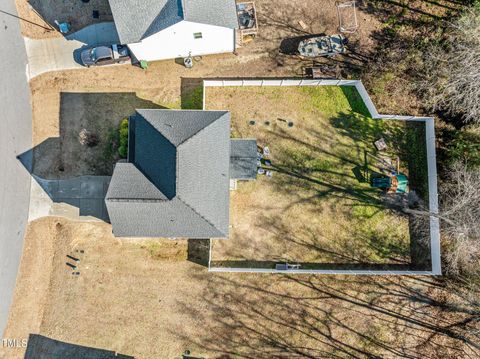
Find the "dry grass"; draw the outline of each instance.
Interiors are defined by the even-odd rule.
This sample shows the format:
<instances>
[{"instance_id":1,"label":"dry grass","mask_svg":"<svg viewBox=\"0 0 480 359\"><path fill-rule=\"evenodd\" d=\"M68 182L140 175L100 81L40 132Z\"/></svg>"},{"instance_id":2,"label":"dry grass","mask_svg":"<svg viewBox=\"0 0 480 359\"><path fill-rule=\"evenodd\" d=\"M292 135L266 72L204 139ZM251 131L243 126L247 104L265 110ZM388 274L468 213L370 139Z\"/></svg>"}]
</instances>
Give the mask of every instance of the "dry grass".
<instances>
[{"instance_id":1,"label":"dry grass","mask_svg":"<svg viewBox=\"0 0 480 359\"><path fill-rule=\"evenodd\" d=\"M255 265L252 261L283 261L309 263L409 263L410 245L408 218L384 206L382 192L371 187L367 177L362 183L354 173L365 166L365 152L374 153L373 141L381 136L389 138L403 131L403 124L370 119L362 115L366 110L357 93L350 88L330 87L246 87L206 88L206 109L226 109L232 112L232 130L235 137L256 138L260 146L269 146L271 154L273 177L258 176L256 182L240 183L238 191L232 192L231 203L231 235L228 241L215 241L213 252L213 261L247 261L244 265ZM288 127L288 122L293 122L293 127ZM252 119L256 125L249 124Z\"/></svg>"},{"instance_id":2,"label":"dry grass","mask_svg":"<svg viewBox=\"0 0 480 359\"><path fill-rule=\"evenodd\" d=\"M32 222L29 226L9 325L5 333L6 338L26 338L29 333L36 333L65 342L111 350L140 359L163 358L177 358L188 348L195 355L210 358L260 358L313 357L366 358L426 357L459 358L466 353L473 357L477 354L472 346L475 321L468 320L472 315L470 304L461 297L461 291L446 287L431 277L344 277L261 275L208 273L204 267L183 260L186 250L186 242L156 241L168 259L150 256L148 241L133 242L115 239L108 224L96 223L79 223L51 217ZM67 253L81 258L78 268L80 275L76 277L65 263ZM10 359L23 358L24 348L4 350L0 357ZM75 250L84 250L83 255Z\"/></svg>"}]
</instances>

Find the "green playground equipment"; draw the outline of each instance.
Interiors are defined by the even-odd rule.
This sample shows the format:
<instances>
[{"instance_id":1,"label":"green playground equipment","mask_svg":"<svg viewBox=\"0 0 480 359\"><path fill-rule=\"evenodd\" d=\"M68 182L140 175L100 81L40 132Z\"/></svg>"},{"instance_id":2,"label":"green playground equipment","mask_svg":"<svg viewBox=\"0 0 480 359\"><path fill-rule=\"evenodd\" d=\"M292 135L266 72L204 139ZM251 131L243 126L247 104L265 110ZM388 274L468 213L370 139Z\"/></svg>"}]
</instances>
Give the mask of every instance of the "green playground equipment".
<instances>
[{"instance_id":1,"label":"green playground equipment","mask_svg":"<svg viewBox=\"0 0 480 359\"><path fill-rule=\"evenodd\" d=\"M376 188L387 189L391 187L391 178L389 177L377 177L372 179L372 186Z\"/></svg>"},{"instance_id":2,"label":"green playground equipment","mask_svg":"<svg viewBox=\"0 0 480 359\"><path fill-rule=\"evenodd\" d=\"M406 193L408 189L408 178L403 174L399 173L396 177L398 182L397 186L396 193Z\"/></svg>"},{"instance_id":3,"label":"green playground equipment","mask_svg":"<svg viewBox=\"0 0 480 359\"><path fill-rule=\"evenodd\" d=\"M395 186L395 193L406 193L408 190L408 179L406 175L399 173L391 177L384 176L380 177L376 177L372 179L372 187L388 190L394 186Z\"/></svg>"}]
</instances>

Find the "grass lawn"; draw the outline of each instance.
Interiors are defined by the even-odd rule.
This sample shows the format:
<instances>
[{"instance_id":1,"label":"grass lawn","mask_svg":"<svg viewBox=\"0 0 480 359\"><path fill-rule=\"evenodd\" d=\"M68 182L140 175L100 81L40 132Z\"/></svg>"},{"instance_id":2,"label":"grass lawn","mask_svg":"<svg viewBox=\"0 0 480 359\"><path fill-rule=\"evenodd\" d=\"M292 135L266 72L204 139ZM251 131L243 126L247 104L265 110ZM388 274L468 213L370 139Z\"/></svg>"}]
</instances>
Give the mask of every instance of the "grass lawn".
<instances>
[{"instance_id":1,"label":"grass lawn","mask_svg":"<svg viewBox=\"0 0 480 359\"><path fill-rule=\"evenodd\" d=\"M420 149L415 156L421 158L426 149L420 127L407 128L405 122L377 120L371 119L365 106L354 87L329 87L231 87L206 89L206 109L228 109L232 114L232 137L257 138L258 145L270 147L273 177L259 176L255 182L239 182L238 190L231 192L231 230L229 240L216 240L213 245L212 258L214 265L221 265L254 266L271 266L274 262L285 261L303 263L303 268L321 263L325 265L386 264L406 265L410 264L410 234L408 217L386 204L386 196L381 190L370 187L371 171L376 171L377 155L372 142L383 136L389 147L387 153L392 159L399 155L401 172L409 175L411 153L408 148ZM418 167L424 165L425 161L418 161Z\"/></svg>"}]
</instances>

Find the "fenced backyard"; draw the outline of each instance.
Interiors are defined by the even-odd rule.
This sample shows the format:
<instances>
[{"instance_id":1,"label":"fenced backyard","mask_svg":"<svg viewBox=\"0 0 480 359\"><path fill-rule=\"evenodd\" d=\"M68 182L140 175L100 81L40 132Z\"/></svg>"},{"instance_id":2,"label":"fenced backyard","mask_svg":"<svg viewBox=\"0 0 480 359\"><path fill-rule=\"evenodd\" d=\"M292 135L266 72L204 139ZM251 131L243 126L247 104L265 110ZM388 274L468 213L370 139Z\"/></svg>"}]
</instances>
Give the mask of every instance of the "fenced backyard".
<instances>
[{"instance_id":1,"label":"fenced backyard","mask_svg":"<svg viewBox=\"0 0 480 359\"><path fill-rule=\"evenodd\" d=\"M419 226L417 219L401 210L413 200L422 203L432 211L436 211L436 184L432 179L435 169L431 162L432 151L429 128L430 119L379 115L359 81L266 80L205 80L203 93L204 109L224 109L232 112L232 137L256 138L261 150L267 146L271 156L259 164L269 176L260 173L254 182L239 182L236 190L231 192L231 227L229 240L212 240L209 266L211 271L260 271L275 272L279 263L300 264L290 272L353 273L432 273L440 270L436 240L438 224L434 216ZM372 178L382 173L385 161L408 178L410 191L409 195L387 194L383 190L372 186ZM382 152L375 149L374 142L383 137L388 148Z\"/></svg>"}]
</instances>

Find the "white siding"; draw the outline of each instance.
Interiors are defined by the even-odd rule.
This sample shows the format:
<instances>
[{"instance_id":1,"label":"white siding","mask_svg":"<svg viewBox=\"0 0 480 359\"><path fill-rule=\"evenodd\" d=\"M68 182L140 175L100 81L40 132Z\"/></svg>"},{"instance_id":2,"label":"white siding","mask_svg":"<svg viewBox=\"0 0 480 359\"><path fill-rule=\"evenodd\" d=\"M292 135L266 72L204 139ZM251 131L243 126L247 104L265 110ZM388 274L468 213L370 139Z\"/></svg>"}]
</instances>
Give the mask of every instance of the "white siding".
<instances>
[{"instance_id":1,"label":"white siding","mask_svg":"<svg viewBox=\"0 0 480 359\"><path fill-rule=\"evenodd\" d=\"M192 56L231 52L234 52L235 35L235 31L228 28L185 21L182 21L141 41L140 43L129 44L128 46L138 60L145 60L150 61L175 58L180 57L187 57L191 51ZM202 33L202 39L194 39L194 33Z\"/></svg>"}]
</instances>

